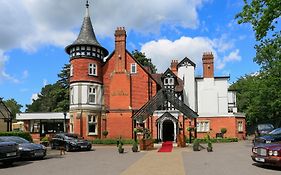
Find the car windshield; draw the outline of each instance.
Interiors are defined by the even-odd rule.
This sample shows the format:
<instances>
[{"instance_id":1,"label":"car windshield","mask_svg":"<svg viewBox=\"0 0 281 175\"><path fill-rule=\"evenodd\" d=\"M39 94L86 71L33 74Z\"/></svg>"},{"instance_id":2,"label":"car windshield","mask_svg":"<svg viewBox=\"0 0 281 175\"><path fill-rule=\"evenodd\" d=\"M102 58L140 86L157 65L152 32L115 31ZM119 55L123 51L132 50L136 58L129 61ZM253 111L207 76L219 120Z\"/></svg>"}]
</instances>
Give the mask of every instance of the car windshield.
<instances>
[{"instance_id":1,"label":"car windshield","mask_svg":"<svg viewBox=\"0 0 281 175\"><path fill-rule=\"evenodd\" d=\"M65 137L67 139L71 139L69 140L74 139L79 139L80 137L78 135L74 134L66 134Z\"/></svg>"},{"instance_id":2,"label":"car windshield","mask_svg":"<svg viewBox=\"0 0 281 175\"><path fill-rule=\"evenodd\" d=\"M281 128L277 128L277 129L272 130L274 131L269 132L269 134L278 135L276 134L281 134Z\"/></svg>"},{"instance_id":3,"label":"car windshield","mask_svg":"<svg viewBox=\"0 0 281 175\"><path fill-rule=\"evenodd\" d=\"M258 126L258 130L269 130L274 129L273 125L271 124L259 124Z\"/></svg>"},{"instance_id":4,"label":"car windshield","mask_svg":"<svg viewBox=\"0 0 281 175\"><path fill-rule=\"evenodd\" d=\"M15 142L19 144L28 143L30 142L20 137L0 137L0 140L6 142Z\"/></svg>"}]
</instances>

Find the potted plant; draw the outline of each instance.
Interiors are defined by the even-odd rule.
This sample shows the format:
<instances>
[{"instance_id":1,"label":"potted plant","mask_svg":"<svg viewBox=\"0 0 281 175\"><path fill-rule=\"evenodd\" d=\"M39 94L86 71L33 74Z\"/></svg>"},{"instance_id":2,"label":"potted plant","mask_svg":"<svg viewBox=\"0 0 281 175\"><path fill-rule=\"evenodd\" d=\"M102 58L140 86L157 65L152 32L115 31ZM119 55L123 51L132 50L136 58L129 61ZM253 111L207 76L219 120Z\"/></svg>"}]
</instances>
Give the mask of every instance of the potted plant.
<instances>
[{"instance_id":1,"label":"potted plant","mask_svg":"<svg viewBox=\"0 0 281 175\"><path fill-rule=\"evenodd\" d=\"M198 139L195 139L193 143L193 151L200 151L199 147L200 145Z\"/></svg>"},{"instance_id":2,"label":"potted plant","mask_svg":"<svg viewBox=\"0 0 281 175\"><path fill-rule=\"evenodd\" d=\"M138 152L138 145L136 141L133 142L132 151L134 152Z\"/></svg>"},{"instance_id":3,"label":"potted plant","mask_svg":"<svg viewBox=\"0 0 281 175\"><path fill-rule=\"evenodd\" d=\"M213 151L212 148L212 143L209 139L207 149L208 152L212 152Z\"/></svg>"},{"instance_id":4,"label":"potted plant","mask_svg":"<svg viewBox=\"0 0 281 175\"><path fill-rule=\"evenodd\" d=\"M223 138L224 136L224 135L227 131L227 129L225 128L221 128L221 133Z\"/></svg>"},{"instance_id":5,"label":"potted plant","mask_svg":"<svg viewBox=\"0 0 281 175\"><path fill-rule=\"evenodd\" d=\"M47 136L46 136L42 138L40 144L41 144L47 147L49 144L49 140Z\"/></svg>"},{"instance_id":6,"label":"potted plant","mask_svg":"<svg viewBox=\"0 0 281 175\"><path fill-rule=\"evenodd\" d=\"M121 143L119 143L118 148L118 152L121 153L119 154L124 153L124 151L123 144Z\"/></svg>"},{"instance_id":7,"label":"potted plant","mask_svg":"<svg viewBox=\"0 0 281 175\"><path fill-rule=\"evenodd\" d=\"M117 141L118 152L120 153L124 153L123 143L121 139L121 136L120 136Z\"/></svg>"},{"instance_id":8,"label":"potted plant","mask_svg":"<svg viewBox=\"0 0 281 175\"><path fill-rule=\"evenodd\" d=\"M102 133L102 134L104 137L105 139L107 137L108 133L107 129L106 131L105 129Z\"/></svg>"}]
</instances>

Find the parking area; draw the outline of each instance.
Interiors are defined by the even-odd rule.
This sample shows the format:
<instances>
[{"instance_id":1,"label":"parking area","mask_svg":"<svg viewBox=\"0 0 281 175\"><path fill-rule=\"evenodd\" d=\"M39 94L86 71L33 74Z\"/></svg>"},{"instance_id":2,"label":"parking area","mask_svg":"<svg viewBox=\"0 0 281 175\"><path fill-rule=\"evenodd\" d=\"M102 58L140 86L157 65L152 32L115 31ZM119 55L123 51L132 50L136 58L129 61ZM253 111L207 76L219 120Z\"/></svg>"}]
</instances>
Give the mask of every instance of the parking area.
<instances>
[{"instance_id":1,"label":"parking area","mask_svg":"<svg viewBox=\"0 0 281 175\"><path fill-rule=\"evenodd\" d=\"M225 143L213 144L214 152L208 153L205 149L198 152L183 152L183 156L185 171L187 175L196 175L200 174L205 175L205 174L212 175L254 175L252 174L259 175L281 175L281 168L269 166L261 166L258 164L253 162L250 156L251 154L251 146L252 146L250 141L242 141L235 143Z\"/></svg>"},{"instance_id":2,"label":"parking area","mask_svg":"<svg viewBox=\"0 0 281 175\"><path fill-rule=\"evenodd\" d=\"M281 174L281 168L277 168L268 166L259 166L251 160L250 156L251 152L251 143L248 141L243 141L236 143L228 143L214 144L214 152L208 153L205 149L198 152L193 152L191 147L185 148L176 148L170 153L158 153L156 150L145 152L132 153L131 146L124 146L126 154L119 154L116 146L94 146L94 151L76 152L68 152L64 155L60 156L60 152L57 150L48 150L48 155L44 160L28 161L15 162L13 166L6 168L0 165L0 175L39 175L49 175L53 174L68 175L91 175L95 174L99 175L138 174L154 174L177 174L196 175L200 174L217 175L235 175L239 174L248 175L277 175Z\"/></svg>"}]
</instances>

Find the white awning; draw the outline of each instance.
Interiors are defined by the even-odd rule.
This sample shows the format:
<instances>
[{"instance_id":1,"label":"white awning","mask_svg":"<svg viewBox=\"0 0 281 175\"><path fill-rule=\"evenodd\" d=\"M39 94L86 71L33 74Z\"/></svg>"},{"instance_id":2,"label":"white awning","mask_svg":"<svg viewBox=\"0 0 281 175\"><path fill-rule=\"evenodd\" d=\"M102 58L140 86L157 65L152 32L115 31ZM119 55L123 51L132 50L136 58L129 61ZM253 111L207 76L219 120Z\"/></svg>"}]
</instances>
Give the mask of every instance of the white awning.
<instances>
[{"instance_id":1,"label":"white awning","mask_svg":"<svg viewBox=\"0 0 281 175\"><path fill-rule=\"evenodd\" d=\"M40 120L44 119L45 120L60 119L64 119L64 113L62 112L54 113L56 112L51 112L49 113L20 113L16 114L16 118L18 121L25 120ZM66 119L69 119L69 113L66 113Z\"/></svg>"}]
</instances>

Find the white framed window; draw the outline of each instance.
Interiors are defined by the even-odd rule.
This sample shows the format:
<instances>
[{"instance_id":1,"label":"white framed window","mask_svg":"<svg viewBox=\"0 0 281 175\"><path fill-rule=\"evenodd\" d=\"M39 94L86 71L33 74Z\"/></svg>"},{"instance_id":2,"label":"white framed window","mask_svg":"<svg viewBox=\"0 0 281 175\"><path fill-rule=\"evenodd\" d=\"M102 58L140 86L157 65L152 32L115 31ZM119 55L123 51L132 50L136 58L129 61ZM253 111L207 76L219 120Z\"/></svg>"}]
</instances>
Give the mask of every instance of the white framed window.
<instances>
[{"instance_id":1,"label":"white framed window","mask_svg":"<svg viewBox=\"0 0 281 175\"><path fill-rule=\"evenodd\" d=\"M197 121L197 127L196 125L197 129L197 132L209 132L210 130L210 122L208 121Z\"/></svg>"},{"instance_id":2,"label":"white framed window","mask_svg":"<svg viewBox=\"0 0 281 175\"><path fill-rule=\"evenodd\" d=\"M174 85L174 78L165 78L164 81L164 85Z\"/></svg>"},{"instance_id":3,"label":"white framed window","mask_svg":"<svg viewBox=\"0 0 281 175\"><path fill-rule=\"evenodd\" d=\"M132 75L133 73L137 73L137 64L135 63L131 63L131 71Z\"/></svg>"},{"instance_id":4,"label":"white framed window","mask_svg":"<svg viewBox=\"0 0 281 175\"><path fill-rule=\"evenodd\" d=\"M90 63L88 69L88 74L91 75L95 75L96 77L97 73L97 68L96 64L92 63Z\"/></svg>"},{"instance_id":5,"label":"white framed window","mask_svg":"<svg viewBox=\"0 0 281 175\"><path fill-rule=\"evenodd\" d=\"M97 133L98 121L97 123L98 119L98 116L96 115L88 115L88 135L96 135Z\"/></svg>"},{"instance_id":6,"label":"white framed window","mask_svg":"<svg viewBox=\"0 0 281 175\"><path fill-rule=\"evenodd\" d=\"M70 68L70 76L73 76L73 65L71 63Z\"/></svg>"},{"instance_id":7,"label":"white framed window","mask_svg":"<svg viewBox=\"0 0 281 175\"><path fill-rule=\"evenodd\" d=\"M95 104L96 102L96 88L93 86L89 86L88 89L88 100L90 104Z\"/></svg>"},{"instance_id":8,"label":"white framed window","mask_svg":"<svg viewBox=\"0 0 281 175\"><path fill-rule=\"evenodd\" d=\"M243 121L238 121L237 128L238 132L243 132L244 127L243 126Z\"/></svg>"}]
</instances>

